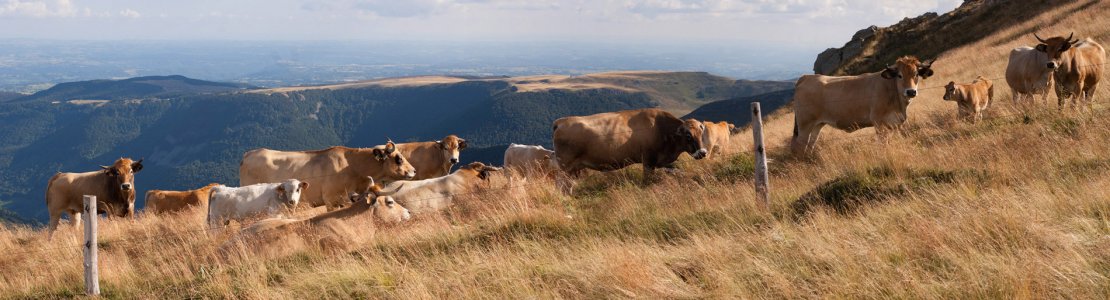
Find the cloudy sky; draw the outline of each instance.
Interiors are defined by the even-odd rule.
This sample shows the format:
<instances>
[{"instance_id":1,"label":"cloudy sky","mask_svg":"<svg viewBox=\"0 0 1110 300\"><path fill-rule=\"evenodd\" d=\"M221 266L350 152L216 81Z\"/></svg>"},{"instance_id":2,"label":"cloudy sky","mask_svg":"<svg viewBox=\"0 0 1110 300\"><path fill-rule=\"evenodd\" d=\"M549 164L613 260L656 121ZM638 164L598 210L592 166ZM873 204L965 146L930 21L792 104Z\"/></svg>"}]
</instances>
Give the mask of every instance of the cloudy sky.
<instances>
[{"instance_id":1,"label":"cloudy sky","mask_svg":"<svg viewBox=\"0 0 1110 300\"><path fill-rule=\"evenodd\" d=\"M116 40L122 39L191 40L332 40L531 41L614 41L679 43L688 42L737 43L786 43L804 47L839 46L855 31L869 25L888 25L908 16L915 16L928 11L948 12L963 1L957 0L563 0L510 1L506 0L192 0L184 1L148 0L0 0L0 38L73 39Z\"/></svg>"}]
</instances>

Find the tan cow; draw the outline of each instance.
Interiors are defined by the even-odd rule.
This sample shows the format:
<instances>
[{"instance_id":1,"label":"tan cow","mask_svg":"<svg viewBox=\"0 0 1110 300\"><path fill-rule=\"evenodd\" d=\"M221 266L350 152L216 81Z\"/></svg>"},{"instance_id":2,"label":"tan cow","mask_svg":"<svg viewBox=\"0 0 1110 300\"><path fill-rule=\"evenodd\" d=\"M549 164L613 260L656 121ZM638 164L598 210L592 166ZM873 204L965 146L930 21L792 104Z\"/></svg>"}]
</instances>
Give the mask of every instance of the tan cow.
<instances>
[{"instance_id":1,"label":"tan cow","mask_svg":"<svg viewBox=\"0 0 1110 300\"><path fill-rule=\"evenodd\" d=\"M737 132L737 128L734 125L724 121L714 122L704 121L702 122L706 129L704 136L703 135L705 147L708 151L706 158L711 158L732 153L731 152L730 146L731 140L731 136Z\"/></svg>"},{"instance_id":2,"label":"tan cow","mask_svg":"<svg viewBox=\"0 0 1110 300\"><path fill-rule=\"evenodd\" d=\"M416 213L439 211L450 206L456 197L473 194L480 185L491 176L491 172L501 171L501 168L488 166L480 162L473 162L460 168L451 174L446 176L430 179L411 181L396 181L386 185L383 189L382 195L390 195L405 207Z\"/></svg>"},{"instance_id":3,"label":"tan cow","mask_svg":"<svg viewBox=\"0 0 1110 300\"><path fill-rule=\"evenodd\" d=\"M546 149L544 147L536 145L524 145L512 143L505 151L503 158L503 167L518 175L526 177L533 176L553 176L555 171L560 170L555 158L554 151Z\"/></svg>"},{"instance_id":4,"label":"tan cow","mask_svg":"<svg viewBox=\"0 0 1110 300\"><path fill-rule=\"evenodd\" d=\"M964 84L958 84L951 82L944 87L946 91L943 97L944 101L953 101L957 102L958 108L958 117L974 123L982 119L982 111L989 107L993 99L993 83L988 79L982 76L978 76L972 83Z\"/></svg>"},{"instance_id":5,"label":"tan cow","mask_svg":"<svg viewBox=\"0 0 1110 300\"><path fill-rule=\"evenodd\" d=\"M645 180L651 177L655 168L673 168L673 164L684 151L697 159L703 159L709 151L704 146L703 136L706 128L702 123L694 119L682 120L665 111L653 108L595 114L588 116L577 116L560 118L553 123L553 141L556 158L562 170L573 176L578 176L583 169L608 171L620 169L636 163L643 163Z\"/></svg>"},{"instance_id":6,"label":"tan cow","mask_svg":"<svg viewBox=\"0 0 1110 300\"><path fill-rule=\"evenodd\" d=\"M417 180L433 178L447 175L453 165L459 162L460 158L460 152L467 147L467 143L465 139L461 139L454 135L449 135L441 140L430 142L423 142L405 143L397 144L397 148L408 160L416 170L416 176L412 179Z\"/></svg>"},{"instance_id":7,"label":"tan cow","mask_svg":"<svg viewBox=\"0 0 1110 300\"><path fill-rule=\"evenodd\" d=\"M1011 89L1013 103L1018 106L1027 98L1031 103L1037 94L1042 95L1042 101L1048 102L1048 93L1053 81L1052 74L1057 67L1058 63L1053 61L1048 57L1046 45L1039 45L1035 48L1026 46L1013 49L1010 54L1005 76L1008 85Z\"/></svg>"},{"instance_id":8,"label":"tan cow","mask_svg":"<svg viewBox=\"0 0 1110 300\"><path fill-rule=\"evenodd\" d=\"M365 185L365 181L368 176L390 180L407 179L414 178L416 171L391 141L385 145L367 149L361 148L350 148L338 146L322 150L312 151L279 151L267 149L256 149L245 153L240 166L240 185L245 186L260 183L280 182L287 179L297 179L314 182L313 188L306 191L301 201L313 207L324 205L330 211L345 205L349 193Z\"/></svg>"},{"instance_id":9,"label":"tan cow","mask_svg":"<svg viewBox=\"0 0 1110 300\"><path fill-rule=\"evenodd\" d=\"M220 183L212 183L207 186L192 190L184 191L149 190L146 194L144 211L157 214L174 213L183 211L189 208L198 207L207 207L211 189Z\"/></svg>"},{"instance_id":10,"label":"tan cow","mask_svg":"<svg viewBox=\"0 0 1110 300\"><path fill-rule=\"evenodd\" d=\"M142 159L133 162L130 158L120 158L110 166L101 166L102 170L80 173L58 173L49 180L45 196L46 203L50 218L48 225L48 239L52 239L53 234L57 227L62 213L68 213L75 228L79 226L84 205L83 195L89 195L96 196L98 213L104 213L120 217L134 216L134 205L135 197L134 174L142 170Z\"/></svg>"},{"instance_id":11,"label":"tan cow","mask_svg":"<svg viewBox=\"0 0 1110 300\"><path fill-rule=\"evenodd\" d=\"M899 129L906 119L906 110L912 99L918 95L918 91L924 80L933 74L932 61L923 63L913 56L904 56L882 71L854 76L846 76L804 75L796 82L794 99L795 123L793 139L791 144L794 155L807 155L812 153L820 131L826 125L849 132L868 127L875 127L880 137L893 130Z\"/></svg>"},{"instance_id":12,"label":"tan cow","mask_svg":"<svg viewBox=\"0 0 1110 300\"><path fill-rule=\"evenodd\" d=\"M1090 37L1084 40L1072 40L1074 32L1066 38L1062 37L1053 37L1046 40L1034 35L1041 43L1036 47L1037 51L1044 52L1049 59L1048 68L1054 70L1053 77L1058 98L1058 106L1063 107L1069 98L1073 108L1079 102L1092 103L1094 93L1097 89L1106 61L1106 52L1104 48Z\"/></svg>"}]
</instances>

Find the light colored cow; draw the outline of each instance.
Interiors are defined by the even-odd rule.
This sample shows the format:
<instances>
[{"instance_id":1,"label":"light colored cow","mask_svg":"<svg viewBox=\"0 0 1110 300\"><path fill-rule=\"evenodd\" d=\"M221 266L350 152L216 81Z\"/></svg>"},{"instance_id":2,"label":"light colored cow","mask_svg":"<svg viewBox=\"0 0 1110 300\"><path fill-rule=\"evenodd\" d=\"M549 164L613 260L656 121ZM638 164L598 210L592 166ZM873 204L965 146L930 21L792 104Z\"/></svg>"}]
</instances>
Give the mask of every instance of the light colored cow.
<instances>
[{"instance_id":1,"label":"light colored cow","mask_svg":"<svg viewBox=\"0 0 1110 300\"><path fill-rule=\"evenodd\" d=\"M401 153L413 166L416 170L416 174L411 180L417 180L433 178L447 175L453 165L459 162L460 158L460 152L467 147L467 143L465 139L461 139L454 135L449 135L442 139L432 142L423 142L405 143L397 144L397 148Z\"/></svg>"},{"instance_id":2,"label":"light colored cow","mask_svg":"<svg viewBox=\"0 0 1110 300\"><path fill-rule=\"evenodd\" d=\"M553 176L555 171L560 170L555 157L554 151L546 149L542 146L534 145L524 145L512 143L505 151L503 158L503 167L508 170L515 173L526 177L535 175L544 176Z\"/></svg>"},{"instance_id":3,"label":"light colored cow","mask_svg":"<svg viewBox=\"0 0 1110 300\"><path fill-rule=\"evenodd\" d=\"M1011 89L1013 104L1020 105L1026 98L1031 103L1037 94L1042 95L1042 101L1047 102L1049 90L1053 81L1052 74L1058 65L1049 58L1046 52L1047 46L1039 45L1036 48L1025 46L1011 50L1005 75L1006 81Z\"/></svg>"},{"instance_id":4,"label":"light colored cow","mask_svg":"<svg viewBox=\"0 0 1110 300\"><path fill-rule=\"evenodd\" d=\"M289 179L278 183L263 183L239 187L217 186L211 189L207 220L209 226L214 227L227 224L233 220L239 222L252 217L276 216L288 209L293 209L298 203L304 190L309 187L309 183L294 179Z\"/></svg>"},{"instance_id":5,"label":"light colored cow","mask_svg":"<svg viewBox=\"0 0 1110 300\"><path fill-rule=\"evenodd\" d=\"M58 226L62 213L68 213L75 228L79 226L84 204L83 195L89 195L96 196L98 213L101 212L120 217L134 216L135 189L134 182L134 174L142 170L142 159L133 162L130 158L120 158L110 166L101 166L102 170L82 173L58 173L49 180L45 196L45 200L50 219L48 225L48 239L51 239Z\"/></svg>"},{"instance_id":6,"label":"light colored cow","mask_svg":"<svg viewBox=\"0 0 1110 300\"><path fill-rule=\"evenodd\" d=\"M299 179L318 183L304 195L303 201L312 207L326 205L329 211L336 209L347 204L348 194L365 185L367 176L382 180L412 179L417 172L391 141L388 144L371 148L358 148L336 147L315 151L280 151L265 149L256 149L245 153L240 165L240 185L277 182L289 179Z\"/></svg>"},{"instance_id":7,"label":"light colored cow","mask_svg":"<svg viewBox=\"0 0 1110 300\"><path fill-rule=\"evenodd\" d=\"M405 207L418 214L424 212L438 211L449 207L457 197L474 193L483 181L489 178L492 172L502 171L502 168L487 166L480 162L473 162L465 166L461 167L450 175L436 178L414 181L397 181L387 184L383 189L382 195L390 195Z\"/></svg>"},{"instance_id":8,"label":"light colored cow","mask_svg":"<svg viewBox=\"0 0 1110 300\"><path fill-rule=\"evenodd\" d=\"M739 132L733 124L724 121L716 122L703 121L706 130L703 136L705 147L708 151L706 157L707 159L724 155L731 154L731 136Z\"/></svg>"},{"instance_id":9,"label":"light colored cow","mask_svg":"<svg viewBox=\"0 0 1110 300\"><path fill-rule=\"evenodd\" d=\"M958 84L951 82L945 86L946 91L943 97L944 101L953 101L957 102L958 112L958 117L974 123L982 119L982 111L989 107L993 98L993 83L988 79L982 76L978 76L972 83L964 84Z\"/></svg>"},{"instance_id":10,"label":"light colored cow","mask_svg":"<svg viewBox=\"0 0 1110 300\"><path fill-rule=\"evenodd\" d=\"M881 138L893 130L898 130L907 118L906 110L912 99L918 95L918 91L924 80L933 75L932 62L923 63L913 56L904 56L882 71L854 76L846 76L804 75L796 82L794 100L795 122L794 133L791 145L794 155L807 155L812 154L821 129L827 125L849 132L868 127L874 127Z\"/></svg>"}]
</instances>

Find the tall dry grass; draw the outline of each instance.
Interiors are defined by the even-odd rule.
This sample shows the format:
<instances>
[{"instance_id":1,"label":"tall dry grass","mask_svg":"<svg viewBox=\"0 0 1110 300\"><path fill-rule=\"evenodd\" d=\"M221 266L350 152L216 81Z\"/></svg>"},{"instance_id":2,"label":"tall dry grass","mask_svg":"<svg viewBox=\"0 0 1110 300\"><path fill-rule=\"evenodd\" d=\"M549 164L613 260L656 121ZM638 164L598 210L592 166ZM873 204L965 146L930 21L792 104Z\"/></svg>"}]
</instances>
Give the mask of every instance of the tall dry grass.
<instances>
[{"instance_id":1,"label":"tall dry grass","mask_svg":"<svg viewBox=\"0 0 1110 300\"><path fill-rule=\"evenodd\" d=\"M762 211L752 195L751 160L747 153L712 161L681 160L682 173L664 176L652 185L642 185L638 167L583 178L572 195L562 195L550 180L513 181L521 187L471 195L443 214L418 215L410 222L395 226L355 223L339 230L359 236L324 245L305 239L241 245L235 242L236 229L205 231L200 211L174 216L144 216L135 221L107 220L101 224L101 281L105 296L127 298L661 298L1110 298L1110 142L1110 89L1103 84L1095 111L1082 113L1042 106L1027 118L1006 116L1012 113L1004 104L993 107L986 120L975 125L955 121L955 104L939 100L944 90L931 88L912 104L906 135L878 142L866 131L848 134L826 129L817 159L799 160L787 157L783 144L793 126L791 113L773 114L766 125L772 147L772 196L769 211ZM67 298L83 292L78 234L67 227L48 243L43 232L19 226L0 228L0 291L0 298ZM1110 42L1106 3L1083 7L1084 3L1071 4L980 43L946 53L938 61L932 86L1002 73L1007 50L1028 40L999 40L1047 23L1042 32L1065 33L1072 30ZM998 104L1009 102L1004 80L996 82ZM747 134L735 143L747 148Z\"/></svg>"}]
</instances>

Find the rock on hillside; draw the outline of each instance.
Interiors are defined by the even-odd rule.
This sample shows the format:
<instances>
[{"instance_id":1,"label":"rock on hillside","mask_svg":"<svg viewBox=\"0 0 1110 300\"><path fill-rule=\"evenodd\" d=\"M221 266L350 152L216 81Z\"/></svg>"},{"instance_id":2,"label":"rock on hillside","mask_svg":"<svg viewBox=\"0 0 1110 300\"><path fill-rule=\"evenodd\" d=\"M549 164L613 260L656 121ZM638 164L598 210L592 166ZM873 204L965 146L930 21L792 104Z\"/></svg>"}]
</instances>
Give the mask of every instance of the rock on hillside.
<instances>
[{"instance_id":1,"label":"rock on hillside","mask_svg":"<svg viewBox=\"0 0 1110 300\"><path fill-rule=\"evenodd\" d=\"M814 72L818 74L833 75L852 75L876 71L891 63L898 57L905 55L914 55L926 59L934 58L947 49L952 49L987 37L998 31L1020 23L1062 3L1076 2L1072 0L1041 0L1011 1L989 0L982 1L968 0L955 10L941 15L934 12L930 12L914 18L906 18L894 25L887 27L872 26L859 31L841 48L830 48L818 55L814 65Z\"/></svg>"}]
</instances>

